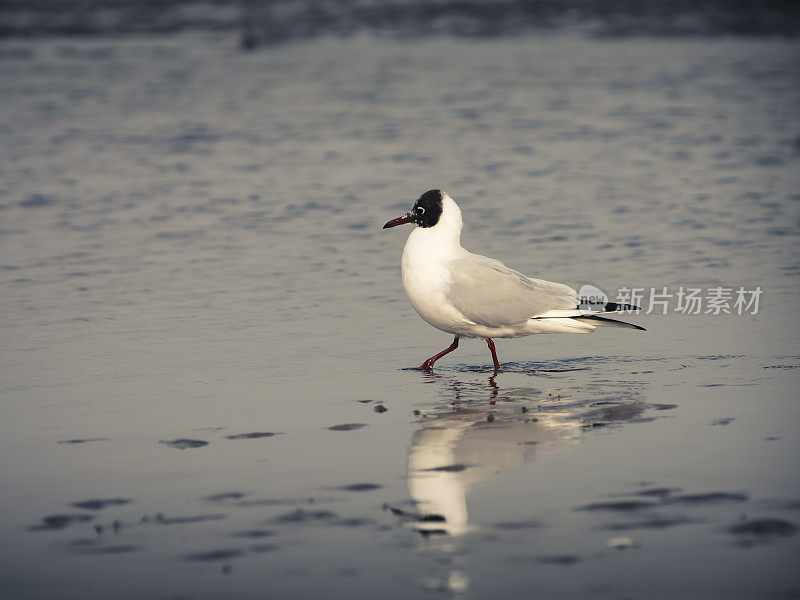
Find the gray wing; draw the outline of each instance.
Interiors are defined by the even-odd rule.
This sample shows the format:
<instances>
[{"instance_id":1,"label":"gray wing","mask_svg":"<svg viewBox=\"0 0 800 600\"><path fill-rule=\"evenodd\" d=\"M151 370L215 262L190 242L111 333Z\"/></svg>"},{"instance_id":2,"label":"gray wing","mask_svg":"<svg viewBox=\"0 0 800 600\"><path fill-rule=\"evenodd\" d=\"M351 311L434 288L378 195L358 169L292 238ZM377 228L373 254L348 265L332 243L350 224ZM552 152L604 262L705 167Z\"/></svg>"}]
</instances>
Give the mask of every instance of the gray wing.
<instances>
[{"instance_id":1,"label":"gray wing","mask_svg":"<svg viewBox=\"0 0 800 600\"><path fill-rule=\"evenodd\" d=\"M447 266L451 275L451 282L446 294L448 300L469 319L476 323L491 327L499 327L523 322L533 316L555 309L574 309L578 306L577 292L567 285L541 280L531 279L507 267L499 261L479 255L471 255L450 262Z\"/></svg>"}]
</instances>

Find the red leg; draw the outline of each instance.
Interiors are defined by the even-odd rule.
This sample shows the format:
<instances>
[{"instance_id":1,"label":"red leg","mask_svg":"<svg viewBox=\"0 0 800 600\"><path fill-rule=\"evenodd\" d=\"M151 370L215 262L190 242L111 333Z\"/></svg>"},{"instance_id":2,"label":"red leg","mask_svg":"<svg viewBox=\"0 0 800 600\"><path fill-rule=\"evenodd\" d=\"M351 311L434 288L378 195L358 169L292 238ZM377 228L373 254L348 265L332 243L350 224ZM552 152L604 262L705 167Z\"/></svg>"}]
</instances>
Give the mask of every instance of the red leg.
<instances>
[{"instance_id":1,"label":"red leg","mask_svg":"<svg viewBox=\"0 0 800 600\"><path fill-rule=\"evenodd\" d=\"M418 369L430 372L434 362L443 356L453 351L458 347L459 337L455 335L453 343L449 347L437 354L427 359Z\"/></svg>"},{"instance_id":2,"label":"red leg","mask_svg":"<svg viewBox=\"0 0 800 600\"><path fill-rule=\"evenodd\" d=\"M500 371L500 365L496 354L495 345L491 338L486 338L487 344L491 352L494 365L495 372Z\"/></svg>"}]
</instances>

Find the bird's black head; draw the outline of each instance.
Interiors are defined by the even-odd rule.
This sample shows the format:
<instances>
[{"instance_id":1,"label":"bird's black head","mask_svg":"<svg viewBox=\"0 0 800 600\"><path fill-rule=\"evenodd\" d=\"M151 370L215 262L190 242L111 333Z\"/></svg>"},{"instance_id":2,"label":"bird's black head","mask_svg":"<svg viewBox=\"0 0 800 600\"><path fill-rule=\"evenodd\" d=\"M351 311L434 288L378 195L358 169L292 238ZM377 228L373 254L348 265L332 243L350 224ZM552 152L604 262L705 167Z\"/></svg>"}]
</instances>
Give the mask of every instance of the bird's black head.
<instances>
[{"instance_id":1,"label":"bird's black head","mask_svg":"<svg viewBox=\"0 0 800 600\"><path fill-rule=\"evenodd\" d=\"M421 227L432 227L437 224L441 216L443 209L443 194L439 189L426 191L416 202L411 212L414 214L414 222Z\"/></svg>"},{"instance_id":2,"label":"bird's black head","mask_svg":"<svg viewBox=\"0 0 800 600\"><path fill-rule=\"evenodd\" d=\"M412 210L401 217L392 220L386 223L383 228L389 228L408 223L414 223L419 226L425 228L434 226L438 223L443 211L443 202L444 194L439 189L427 191L416 201Z\"/></svg>"}]
</instances>

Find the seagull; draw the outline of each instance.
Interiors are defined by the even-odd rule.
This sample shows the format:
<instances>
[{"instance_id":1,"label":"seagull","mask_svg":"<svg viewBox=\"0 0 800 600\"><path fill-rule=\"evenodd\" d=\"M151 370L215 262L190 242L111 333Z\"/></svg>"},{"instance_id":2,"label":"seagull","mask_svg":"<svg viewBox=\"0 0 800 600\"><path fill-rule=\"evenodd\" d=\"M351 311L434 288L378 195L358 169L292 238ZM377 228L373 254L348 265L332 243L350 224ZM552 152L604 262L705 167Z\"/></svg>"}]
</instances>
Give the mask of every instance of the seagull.
<instances>
[{"instance_id":1,"label":"seagull","mask_svg":"<svg viewBox=\"0 0 800 600\"><path fill-rule=\"evenodd\" d=\"M581 308L577 291L565 284L530 278L508 267L498 260L469 252L461 246L460 239L463 224L461 210L454 200L442 190L434 189L422 194L409 212L386 223L383 229L409 223L416 225L405 244L401 264L403 286L411 304L422 319L434 327L455 336L449 347L424 361L419 369L430 372L436 361L457 348L461 337L485 339L492 356L495 372L501 370L493 338L513 338L542 333L592 333L599 325L645 330L640 326L600 316L604 313L640 309L632 305L609 302Z\"/></svg>"}]
</instances>

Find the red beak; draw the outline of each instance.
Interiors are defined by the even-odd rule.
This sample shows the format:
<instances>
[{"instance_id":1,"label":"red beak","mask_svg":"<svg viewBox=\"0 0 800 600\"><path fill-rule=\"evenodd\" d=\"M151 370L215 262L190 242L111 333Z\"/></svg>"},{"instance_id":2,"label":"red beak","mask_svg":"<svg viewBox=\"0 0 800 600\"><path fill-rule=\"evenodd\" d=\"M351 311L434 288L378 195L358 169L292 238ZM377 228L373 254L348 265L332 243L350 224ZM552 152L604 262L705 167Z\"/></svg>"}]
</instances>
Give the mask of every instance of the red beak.
<instances>
[{"instance_id":1,"label":"red beak","mask_svg":"<svg viewBox=\"0 0 800 600\"><path fill-rule=\"evenodd\" d=\"M383 229L390 228L400 225L414 222L415 216L410 212L402 216L391 220L386 223L383 227Z\"/></svg>"}]
</instances>

